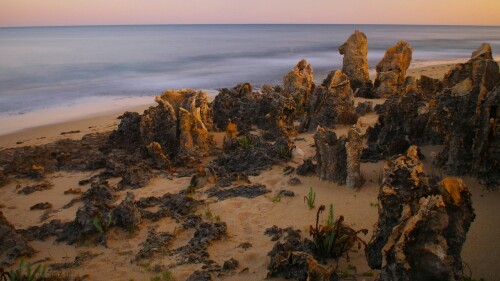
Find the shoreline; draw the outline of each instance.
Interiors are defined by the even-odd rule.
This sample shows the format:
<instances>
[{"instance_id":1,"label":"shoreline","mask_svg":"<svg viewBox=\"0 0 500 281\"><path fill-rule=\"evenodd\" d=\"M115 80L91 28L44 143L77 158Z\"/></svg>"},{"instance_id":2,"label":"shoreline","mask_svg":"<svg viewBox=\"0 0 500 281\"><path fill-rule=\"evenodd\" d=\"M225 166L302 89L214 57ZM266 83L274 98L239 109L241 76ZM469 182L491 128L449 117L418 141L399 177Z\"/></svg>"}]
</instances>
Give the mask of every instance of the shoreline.
<instances>
[{"instance_id":1,"label":"shoreline","mask_svg":"<svg viewBox=\"0 0 500 281\"><path fill-rule=\"evenodd\" d=\"M150 106L155 104L153 96L141 96L139 97L114 97L110 100L109 98L90 98L81 104L36 110L21 115L0 115L0 148L8 148L27 145L38 145L61 139L78 139L86 134L106 130L111 131L118 123L116 119L126 111L133 111L141 113ZM464 62L468 59L462 59L422 61L413 62L406 75L419 77L421 75L442 79L445 74L457 63ZM207 92L210 100L214 98L218 92L216 90L202 89ZM370 69L370 78L374 80L374 69ZM63 121L61 116L66 116ZM500 56L494 59L500 60ZM66 132L79 131L75 133ZM319 74L317 78L321 80Z\"/></svg>"}]
</instances>

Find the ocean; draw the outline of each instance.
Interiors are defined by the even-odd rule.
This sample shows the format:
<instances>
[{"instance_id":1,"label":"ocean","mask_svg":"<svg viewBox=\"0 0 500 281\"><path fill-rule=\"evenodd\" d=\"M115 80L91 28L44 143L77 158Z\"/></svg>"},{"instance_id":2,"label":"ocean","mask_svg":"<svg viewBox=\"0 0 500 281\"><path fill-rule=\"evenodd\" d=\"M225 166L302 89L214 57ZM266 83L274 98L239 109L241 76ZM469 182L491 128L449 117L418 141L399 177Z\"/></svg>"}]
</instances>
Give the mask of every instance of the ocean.
<instances>
[{"instance_id":1,"label":"ocean","mask_svg":"<svg viewBox=\"0 0 500 281\"><path fill-rule=\"evenodd\" d=\"M471 52L483 42L489 42L493 48L494 55L500 53L500 27L456 26L368 25L147 25L140 26L27 27L13 28L0 28L0 135L32 126L62 121L151 100L155 96L168 89L192 88L209 90L210 94L215 94L218 88L232 87L241 82L249 82L258 87L265 83L274 84L280 83L283 77L301 59L307 59L313 66L316 80L320 81L329 71L341 68L342 57L337 50L357 28L368 36L370 68L374 68L387 49L401 39L409 41L413 47L413 65L423 65L470 57ZM29 120L12 124L16 118ZM60 112L50 116L49 112Z\"/></svg>"}]
</instances>

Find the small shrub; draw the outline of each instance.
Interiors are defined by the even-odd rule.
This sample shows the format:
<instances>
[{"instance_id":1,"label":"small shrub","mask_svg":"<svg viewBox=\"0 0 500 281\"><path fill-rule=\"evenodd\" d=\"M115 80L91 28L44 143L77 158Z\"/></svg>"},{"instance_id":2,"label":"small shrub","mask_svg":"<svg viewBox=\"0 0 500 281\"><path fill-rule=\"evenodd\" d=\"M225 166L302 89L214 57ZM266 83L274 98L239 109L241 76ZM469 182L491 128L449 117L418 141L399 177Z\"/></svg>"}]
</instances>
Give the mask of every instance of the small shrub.
<instances>
[{"instance_id":1,"label":"small shrub","mask_svg":"<svg viewBox=\"0 0 500 281\"><path fill-rule=\"evenodd\" d=\"M272 199L273 204L274 203L278 203L280 202L282 198L282 194L280 193L276 194Z\"/></svg>"},{"instance_id":2,"label":"small shrub","mask_svg":"<svg viewBox=\"0 0 500 281\"><path fill-rule=\"evenodd\" d=\"M17 270L11 270L8 274L7 276L8 280L13 281L31 281L44 280L44 279L46 272L46 266L43 266L39 263L33 272L32 269L33 263L29 262L25 265L23 259L21 259L20 263ZM6 279L5 276L6 275L4 272L4 279Z\"/></svg>"},{"instance_id":3,"label":"small shrub","mask_svg":"<svg viewBox=\"0 0 500 281\"><path fill-rule=\"evenodd\" d=\"M308 195L304 197L304 200L307 204L309 208L309 209L313 209L315 207L314 203L315 203L316 194L313 190L311 186Z\"/></svg>"},{"instance_id":4,"label":"small shrub","mask_svg":"<svg viewBox=\"0 0 500 281\"><path fill-rule=\"evenodd\" d=\"M107 221L103 223L102 218L103 217L99 214L94 217L92 222L94 226L100 234L104 234L109 228L111 224L112 220L112 213L110 213Z\"/></svg>"},{"instance_id":5,"label":"small shrub","mask_svg":"<svg viewBox=\"0 0 500 281\"><path fill-rule=\"evenodd\" d=\"M286 159L289 160L293 158L292 150L288 147L285 145L280 145L279 148L279 154L280 158Z\"/></svg>"}]
</instances>

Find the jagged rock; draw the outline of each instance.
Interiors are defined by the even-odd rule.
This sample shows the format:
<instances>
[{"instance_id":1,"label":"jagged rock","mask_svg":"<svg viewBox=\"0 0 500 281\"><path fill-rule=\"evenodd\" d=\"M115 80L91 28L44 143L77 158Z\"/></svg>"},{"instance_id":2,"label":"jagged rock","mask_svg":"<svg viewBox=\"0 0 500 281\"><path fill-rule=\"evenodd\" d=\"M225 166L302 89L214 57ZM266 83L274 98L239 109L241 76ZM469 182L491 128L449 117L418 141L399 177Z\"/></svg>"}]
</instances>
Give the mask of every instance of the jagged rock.
<instances>
[{"instance_id":1,"label":"jagged rock","mask_svg":"<svg viewBox=\"0 0 500 281\"><path fill-rule=\"evenodd\" d=\"M418 91L421 93L425 100L430 100L432 99L439 93L443 90L443 86L441 81L424 75L421 75L420 79L417 80Z\"/></svg>"},{"instance_id":2,"label":"jagged rock","mask_svg":"<svg viewBox=\"0 0 500 281\"><path fill-rule=\"evenodd\" d=\"M34 254L35 250L30 247L26 239L16 232L16 230L13 225L10 224L4 216L2 211L0 211L0 266L5 267L11 266L15 261L18 257L25 256L30 256Z\"/></svg>"},{"instance_id":3,"label":"jagged rock","mask_svg":"<svg viewBox=\"0 0 500 281\"><path fill-rule=\"evenodd\" d=\"M296 172L298 175L305 176L316 174L316 169L317 167L318 166L313 163L312 159L305 159L302 164L298 166Z\"/></svg>"},{"instance_id":4,"label":"jagged rock","mask_svg":"<svg viewBox=\"0 0 500 281\"><path fill-rule=\"evenodd\" d=\"M187 281L211 281L212 279L212 277L210 273L209 272L201 271L195 271L194 273L189 276L186 280Z\"/></svg>"},{"instance_id":5,"label":"jagged rock","mask_svg":"<svg viewBox=\"0 0 500 281\"><path fill-rule=\"evenodd\" d=\"M128 230L131 231L137 230L139 225L141 221L141 215L135 204L135 197L133 193L127 192L125 199L113 210L113 224Z\"/></svg>"},{"instance_id":6,"label":"jagged rock","mask_svg":"<svg viewBox=\"0 0 500 281\"><path fill-rule=\"evenodd\" d=\"M195 175L193 175L191 179L190 186L196 188L196 189L204 187L207 183L214 184L217 182L217 177L216 173L212 167L208 166L207 167L199 166Z\"/></svg>"},{"instance_id":7,"label":"jagged rock","mask_svg":"<svg viewBox=\"0 0 500 281\"><path fill-rule=\"evenodd\" d=\"M341 55L344 55L342 72L345 73L350 81L350 85L356 97L373 98L373 84L369 77L368 57L367 59L368 51L368 41L366 35L358 30L355 31L344 44L339 47L339 51Z\"/></svg>"},{"instance_id":8,"label":"jagged rock","mask_svg":"<svg viewBox=\"0 0 500 281\"><path fill-rule=\"evenodd\" d=\"M315 85L313 79L313 69L311 65L305 60L301 60L283 79L283 94L287 97L291 97L295 101L296 107L296 111L298 115L302 115L306 113L308 109L309 105L309 101L313 92Z\"/></svg>"},{"instance_id":9,"label":"jagged rock","mask_svg":"<svg viewBox=\"0 0 500 281\"><path fill-rule=\"evenodd\" d=\"M209 104L207 94L203 91L196 91L192 89L183 89L175 91L173 90L168 90L161 95L160 98L169 102L177 113L179 112L180 108L183 108L194 115L196 111L199 118L204 125L209 131L213 130L213 114L212 109Z\"/></svg>"},{"instance_id":10,"label":"jagged rock","mask_svg":"<svg viewBox=\"0 0 500 281\"><path fill-rule=\"evenodd\" d=\"M52 236L58 236L63 229L67 225L59 220L51 220L49 223L45 223L40 226L32 226L26 229L21 229L17 232L24 237L29 241L35 240L39 240L44 241L47 237Z\"/></svg>"},{"instance_id":11,"label":"jagged rock","mask_svg":"<svg viewBox=\"0 0 500 281\"><path fill-rule=\"evenodd\" d=\"M472 206L470 193L460 179L446 179L439 185L430 184L429 180L423 172L423 167L418 157L417 147L411 146L405 155L395 156L384 165L384 179L379 192L379 219L372 238L366 249L368 264L373 268L381 269L380 280L462 280L462 262L460 256L462 246L465 241L466 234L475 216Z\"/></svg>"},{"instance_id":12,"label":"jagged rock","mask_svg":"<svg viewBox=\"0 0 500 281\"><path fill-rule=\"evenodd\" d=\"M118 188L122 189L126 187L136 188L140 188L148 184L152 177L152 173L147 167L139 166L129 166L125 168L125 171L121 174L122 180L118 184Z\"/></svg>"},{"instance_id":13,"label":"jagged rock","mask_svg":"<svg viewBox=\"0 0 500 281\"><path fill-rule=\"evenodd\" d=\"M267 130L265 134L268 138L266 139L274 140L283 136L295 136L297 132L294 125L296 114L296 104L294 99L273 91L265 91L259 101L259 118L257 118L257 125L262 129Z\"/></svg>"},{"instance_id":14,"label":"jagged rock","mask_svg":"<svg viewBox=\"0 0 500 281\"><path fill-rule=\"evenodd\" d=\"M192 198L186 195L184 191L178 194L167 193L160 197L152 197L142 198L137 201L136 204L139 208L144 209L150 207L159 205L158 211L154 213L147 211L141 209L141 218L150 220L157 221L164 217L169 216L174 219L178 219L182 217L186 216L194 211L194 209L198 206L199 202Z\"/></svg>"},{"instance_id":15,"label":"jagged rock","mask_svg":"<svg viewBox=\"0 0 500 281\"><path fill-rule=\"evenodd\" d=\"M206 193L209 197L217 197L219 201L221 201L233 197L255 198L264 194L271 192L265 185L260 184L251 185L247 186L243 185L226 189L222 189L216 186L213 187L207 190Z\"/></svg>"},{"instance_id":16,"label":"jagged rock","mask_svg":"<svg viewBox=\"0 0 500 281\"><path fill-rule=\"evenodd\" d=\"M375 96L380 98L393 96L398 94L400 88L404 83L406 76L406 72L412 60L412 46L407 42L403 40L397 42L394 46L388 48L383 58L376 67L377 75L374 85Z\"/></svg>"},{"instance_id":17,"label":"jagged rock","mask_svg":"<svg viewBox=\"0 0 500 281\"><path fill-rule=\"evenodd\" d=\"M172 165L169 159L164 153L162 149L160 144L156 142L151 142L151 143L146 146L148 147L146 147L150 157L149 156L150 162L149 160L150 165L158 169L167 170L171 170L172 166Z\"/></svg>"},{"instance_id":18,"label":"jagged rock","mask_svg":"<svg viewBox=\"0 0 500 281\"><path fill-rule=\"evenodd\" d=\"M330 73L321 86L316 87L311 100L310 109L309 113L302 121L300 125L299 132L315 130L318 125L326 128L334 128L338 124L356 124L358 117L355 111L354 102L354 98L350 83L346 75L339 70Z\"/></svg>"},{"instance_id":19,"label":"jagged rock","mask_svg":"<svg viewBox=\"0 0 500 281\"><path fill-rule=\"evenodd\" d=\"M1 187L7 184L8 183L8 179L3 172L3 169L2 171L0 167L0 187Z\"/></svg>"},{"instance_id":20,"label":"jagged rock","mask_svg":"<svg viewBox=\"0 0 500 281\"><path fill-rule=\"evenodd\" d=\"M296 177L292 177L294 178L290 178L287 182L288 185L292 186L296 186L302 184L302 183L300 179Z\"/></svg>"},{"instance_id":21,"label":"jagged rock","mask_svg":"<svg viewBox=\"0 0 500 281\"><path fill-rule=\"evenodd\" d=\"M347 175L347 162L346 141L346 137L337 138L335 132L326 130L319 126L314 136L314 139L316 148L317 166L317 174L321 180L326 180L338 183L339 184L345 184Z\"/></svg>"},{"instance_id":22,"label":"jagged rock","mask_svg":"<svg viewBox=\"0 0 500 281\"><path fill-rule=\"evenodd\" d=\"M42 191L52 189L52 188L54 185L52 183L45 181L38 184L30 185L31 186L26 186L22 188L16 193L21 194L28 195L30 194L38 191Z\"/></svg>"},{"instance_id":23,"label":"jagged rock","mask_svg":"<svg viewBox=\"0 0 500 281\"><path fill-rule=\"evenodd\" d=\"M495 155L495 149L498 145L499 139L496 131L498 116L498 87L494 90L496 85L499 85L500 77L498 64L492 59L491 48L488 44L484 44L474 52L472 58L466 63L458 64L445 75L443 82L444 91L438 95L430 110L429 125L435 132L440 132L445 136L444 149L437 157L437 164L443 167L448 174L455 175L461 175L469 172L473 166L478 167L473 169L472 174L491 179L497 177L498 161L489 162L491 152ZM498 181L492 180L489 185L498 185ZM484 171L479 174L479 170Z\"/></svg>"},{"instance_id":24,"label":"jagged rock","mask_svg":"<svg viewBox=\"0 0 500 281\"><path fill-rule=\"evenodd\" d=\"M230 258L230 259L224 262L222 269L225 271L232 271L239 267L239 262L233 258Z\"/></svg>"},{"instance_id":25,"label":"jagged rock","mask_svg":"<svg viewBox=\"0 0 500 281\"><path fill-rule=\"evenodd\" d=\"M369 102L360 102L356 107L355 111L358 116L362 116L367 114L373 112L373 103L368 101Z\"/></svg>"},{"instance_id":26,"label":"jagged rock","mask_svg":"<svg viewBox=\"0 0 500 281\"><path fill-rule=\"evenodd\" d=\"M258 101L259 95L253 92L252 84L248 83L242 83L231 89L221 89L212 103L213 115L213 122L216 129L220 130L224 130L227 126L230 120L236 124L239 131L243 134L247 134L251 129L251 125L255 123L256 116L256 112L258 112Z\"/></svg>"},{"instance_id":27,"label":"jagged rock","mask_svg":"<svg viewBox=\"0 0 500 281\"><path fill-rule=\"evenodd\" d=\"M204 124L203 123L199 114L199 109L192 113L191 113L183 108L179 108L179 145L180 145L178 153L183 161L190 162L189 158L193 155L202 155L207 153L209 149L209 145L213 142Z\"/></svg>"},{"instance_id":28,"label":"jagged rock","mask_svg":"<svg viewBox=\"0 0 500 281\"><path fill-rule=\"evenodd\" d=\"M348 188L356 189L360 188L364 184L364 180L361 174L360 167L361 154L363 149L363 138L358 127L353 126L348 133L346 145L347 165L347 171L346 184Z\"/></svg>"},{"instance_id":29,"label":"jagged rock","mask_svg":"<svg viewBox=\"0 0 500 281\"><path fill-rule=\"evenodd\" d=\"M226 151L232 150L238 146L237 140L237 136L238 132L237 129L237 125L230 120L229 121L226 127L226 131L225 135L223 139L223 150Z\"/></svg>"},{"instance_id":30,"label":"jagged rock","mask_svg":"<svg viewBox=\"0 0 500 281\"><path fill-rule=\"evenodd\" d=\"M116 201L117 197L112 187L110 187L108 181L102 181L100 182L92 183L90 188L85 192L83 193L81 197L84 202L101 202L107 205L112 205Z\"/></svg>"},{"instance_id":31,"label":"jagged rock","mask_svg":"<svg viewBox=\"0 0 500 281\"><path fill-rule=\"evenodd\" d=\"M41 202L43 203L38 203L30 207L30 210L43 210L50 209L54 206L51 203L47 202Z\"/></svg>"},{"instance_id":32,"label":"jagged rock","mask_svg":"<svg viewBox=\"0 0 500 281\"><path fill-rule=\"evenodd\" d=\"M367 131L368 147L363 152L362 157L363 161L368 161L375 162L384 159L389 156L404 153L411 144L432 143L439 143L441 139L438 134L434 134L427 125L429 117L429 106L424 97L419 91L415 80L411 77L407 77L405 84L401 89L402 93L398 96L389 97L385 103L383 113L379 116L378 123L372 128Z\"/></svg>"},{"instance_id":33,"label":"jagged rock","mask_svg":"<svg viewBox=\"0 0 500 281\"><path fill-rule=\"evenodd\" d=\"M141 133L141 115L136 112L127 112L122 115L118 118L121 120L116 130L111 133L110 138L115 144L119 144L124 145L128 148L134 148L142 142Z\"/></svg>"},{"instance_id":34,"label":"jagged rock","mask_svg":"<svg viewBox=\"0 0 500 281\"><path fill-rule=\"evenodd\" d=\"M159 254L166 253L168 249L168 247L174 239L174 235L170 234L171 233L165 232L158 233L153 229L149 230L145 241L140 244L141 248L135 257L135 260L147 259L152 258L154 254L159 253Z\"/></svg>"}]
</instances>

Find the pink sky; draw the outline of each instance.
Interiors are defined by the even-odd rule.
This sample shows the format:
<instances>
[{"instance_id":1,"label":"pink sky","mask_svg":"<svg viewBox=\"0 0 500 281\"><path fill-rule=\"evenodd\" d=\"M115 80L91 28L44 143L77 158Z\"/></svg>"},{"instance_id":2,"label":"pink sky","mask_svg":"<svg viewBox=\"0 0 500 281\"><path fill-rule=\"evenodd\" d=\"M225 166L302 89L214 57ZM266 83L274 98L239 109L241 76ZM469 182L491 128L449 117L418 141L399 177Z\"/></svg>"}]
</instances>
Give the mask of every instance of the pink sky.
<instances>
[{"instance_id":1,"label":"pink sky","mask_svg":"<svg viewBox=\"0 0 500 281\"><path fill-rule=\"evenodd\" d=\"M127 24L191 24L214 23L311 23L326 24L330 23L347 24L427 24L472 25L500 25L500 0L337 0L169 0L0 0L0 26L92 25Z\"/></svg>"}]
</instances>

